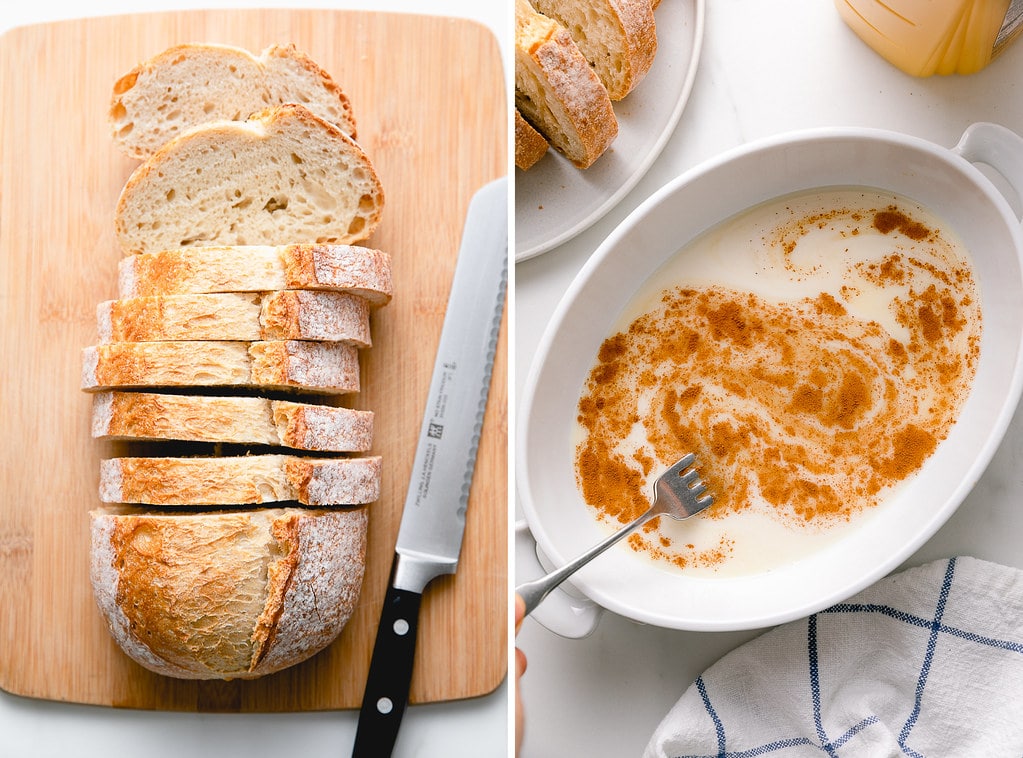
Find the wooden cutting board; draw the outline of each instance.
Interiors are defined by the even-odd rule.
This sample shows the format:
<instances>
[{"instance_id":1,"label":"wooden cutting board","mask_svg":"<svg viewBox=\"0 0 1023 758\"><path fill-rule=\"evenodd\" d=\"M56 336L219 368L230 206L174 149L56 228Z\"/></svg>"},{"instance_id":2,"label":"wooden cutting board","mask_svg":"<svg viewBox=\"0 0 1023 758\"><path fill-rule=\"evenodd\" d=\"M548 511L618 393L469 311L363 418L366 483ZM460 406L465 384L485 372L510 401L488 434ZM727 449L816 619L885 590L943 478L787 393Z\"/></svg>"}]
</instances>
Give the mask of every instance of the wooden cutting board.
<instances>
[{"instance_id":1,"label":"wooden cutting board","mask_svg":"<svg viewBox=\"0 0 1023 758\"><path fill-rule=\"evenodd\" d=\"M154 709L217 711L279 711L356 708L360 703L465 214L473 191L507 172L506 91L497 41L489 31L473 22L412 15L322 11L257 10L161 13L93 19L14 29L0 38L0 355L3 361L0 413L5 428L0 483L0 687L14 694L65 701ZM106 116L113 82L137 63L173 44L197 41L227 43L258 51L271 43L294 43L330 72L350 97L361 143L378 170L387 197L383 224L368 244L392 254L395 300L372 317L374 347L362 353L363 391L353 405L376 411L375 451L385 461L382 497L372 508L367 572L358 611L333 646L299 666L253 682L190 682L156 676L132 662L113 643L92 599L88 576L88 512L98 505L98 464L113 448L89 437L90 397L79 390L81 349L96 342L95 305L116 296L117 247L112 223L116 198L136 162L119 155L109 137ZM412 703L475 697L495 690L507 670L507 341L503 327L469 506L462 560L456 577L435 581L426 592L412 690Z\"/></svg>"}]
</instances>

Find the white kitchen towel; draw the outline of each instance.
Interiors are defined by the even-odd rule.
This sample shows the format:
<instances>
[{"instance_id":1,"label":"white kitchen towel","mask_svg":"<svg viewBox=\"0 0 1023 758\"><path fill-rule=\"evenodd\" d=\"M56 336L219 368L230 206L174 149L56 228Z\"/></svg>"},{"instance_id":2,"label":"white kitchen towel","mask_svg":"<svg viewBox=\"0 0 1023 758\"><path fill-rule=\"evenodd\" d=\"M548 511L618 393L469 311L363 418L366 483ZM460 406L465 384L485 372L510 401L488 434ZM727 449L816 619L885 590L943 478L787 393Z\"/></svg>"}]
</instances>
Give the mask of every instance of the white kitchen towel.
<instances>
[{"instance_id":1,"label":"white kitchen towel","mask_svg":"<svg viewBox=\"0 0 1023 758\"><path fill-rule=\"evenodd\" d=\"M920 758L1020 758L1023 754L1023 572L965 556L935 562L885 578L847 601L798 621L779 626L729 653L697 679L659 725L644 753L645 758L737 758L770 757L886 758L905 755Z\"/></svg>"}]
</instances>

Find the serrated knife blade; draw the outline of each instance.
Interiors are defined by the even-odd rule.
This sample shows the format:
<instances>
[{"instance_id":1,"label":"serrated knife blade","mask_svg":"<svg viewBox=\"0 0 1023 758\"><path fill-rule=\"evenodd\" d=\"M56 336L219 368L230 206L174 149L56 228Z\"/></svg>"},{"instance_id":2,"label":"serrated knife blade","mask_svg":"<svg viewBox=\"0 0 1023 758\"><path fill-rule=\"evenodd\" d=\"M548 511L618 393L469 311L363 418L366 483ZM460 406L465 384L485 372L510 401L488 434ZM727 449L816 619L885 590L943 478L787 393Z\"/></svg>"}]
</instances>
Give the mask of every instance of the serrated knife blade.
<instances>
[{"instance_id":1,"label":"serrated knife blade","mask_svg":"<svg viewBox=\"0 0 1023 758\"><path fill-rule=\"evenodd\" d=\"M508 232L508 179L503 177L480 188L470 202L457 261L395 549L389 586L384 600L357 728L353 758L384 758L391 755L408 699L414 661L419 609L423 593L433 578L456 572L461 550L467 505L487 399L507 285Z\"/></svg>"}]
</instances>

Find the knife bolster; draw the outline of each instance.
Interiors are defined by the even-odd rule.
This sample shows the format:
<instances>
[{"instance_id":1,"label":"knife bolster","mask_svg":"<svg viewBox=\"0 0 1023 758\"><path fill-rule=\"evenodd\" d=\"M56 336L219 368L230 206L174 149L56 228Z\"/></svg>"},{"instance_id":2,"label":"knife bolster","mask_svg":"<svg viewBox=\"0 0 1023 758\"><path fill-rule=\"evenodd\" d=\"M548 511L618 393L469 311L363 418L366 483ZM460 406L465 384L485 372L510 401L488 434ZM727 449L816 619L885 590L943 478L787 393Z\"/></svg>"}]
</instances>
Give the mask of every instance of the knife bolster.
<instances>
[{"instance_id":1,"label":"knife bolster","mask_svg":"<svg viewBox=\"0 0 1023 758\"><path fill-rule=\"evenodd\" d=\"M435 578L442 575L455 573L458 561L417 553L398 551L396 555L392 566L391 585L395 588L422 594L427 584Z\"/></svg>"}]
</instances>

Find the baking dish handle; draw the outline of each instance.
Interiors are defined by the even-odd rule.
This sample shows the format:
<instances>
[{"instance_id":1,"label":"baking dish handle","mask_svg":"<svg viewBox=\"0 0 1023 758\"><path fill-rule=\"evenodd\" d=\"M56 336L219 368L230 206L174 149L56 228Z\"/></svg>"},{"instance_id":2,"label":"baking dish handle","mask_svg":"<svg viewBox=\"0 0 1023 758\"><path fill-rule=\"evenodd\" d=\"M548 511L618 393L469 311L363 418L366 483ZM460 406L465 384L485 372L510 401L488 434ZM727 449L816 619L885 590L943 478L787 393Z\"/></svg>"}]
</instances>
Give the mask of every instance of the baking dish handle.
<instances>
[{"instance_id":1,"label":"baking dish handle","mask_svg":"<svg viewBox=\"0 0 1023 758\"><path fill-rule=\"evenodd\" d=\"M570 639L579 639L587 637L595 630L602 611L601 607L576 592L571 592L560 588L553 591L533 612L530 616L551 632ZM516 525L515 533L516 541L516 573L525 580L541 576L548 572L538 556L539 549L525 521L518 521Z\"/></svg>"},{"instance_id":2,"label":"baking dish handle","mask_svg":"<svg viewBox=\"0 0 1023 758\"><path fill-rule=\"evenodd\" d=\"M979 122L971 125L966 129L953 151L971 163L982 163L994 169L1010 186L1015 193L1015 198L1006 198L1015 210L1018 219L1023 207L1023 138L1011 130L998 124L983 122Z\"/></svg>"}]
</instances>

